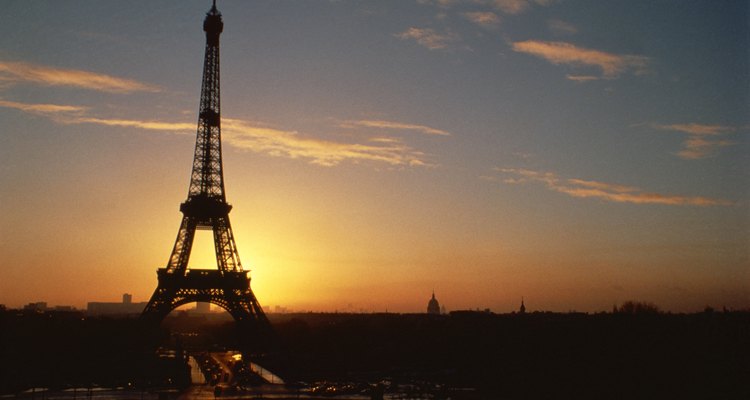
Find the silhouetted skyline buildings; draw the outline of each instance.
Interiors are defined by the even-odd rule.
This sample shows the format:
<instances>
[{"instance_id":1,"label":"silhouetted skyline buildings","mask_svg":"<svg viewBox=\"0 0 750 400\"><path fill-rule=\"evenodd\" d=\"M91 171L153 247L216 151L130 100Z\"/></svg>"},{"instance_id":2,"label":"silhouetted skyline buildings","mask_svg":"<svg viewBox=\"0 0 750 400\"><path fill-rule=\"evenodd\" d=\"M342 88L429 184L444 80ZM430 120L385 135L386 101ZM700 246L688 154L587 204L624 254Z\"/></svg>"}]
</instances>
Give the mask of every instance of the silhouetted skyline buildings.
<instances>
[{"instance_id":1,"label":"silhouetted skyline buildings","mask_svg":"<svg viewBox=\"0 0 750 400\"><path fill-rule=\"evenodd\" d=\"M750 348L744 334L750 312L707 311L693 314L557 313L542 312L497 314L484 311L455 311L445 315L379 313L375 314L316 313L272 314L274 328L289 345L290 366L280 375L286 380L299 382L303 389L318 386L315 382L379 382L385 379L414 388L413 383L431 387L477 389L475 399L522 398L641 398L644 393L662 398L699 398L746 399L750 388L745 375ZM144 378L144 356L156 354L138 347L143 340L142 326L136 318L91 317L69 312L24 312L0 311L0 336L13 346L0 346L0 395L29 399L28 387L51 388L47 398L56 398L58 388L94 386L104 388L124 387L123 382L132 382L139 391L157 387L174 375L161 380ZM182 312L169 317L164 324L171 338L182 337L180 348L206 355L206 349L229 348L233 342L231 317ZM172 340L159 355L177 354ZM159 375L167 370L160 362L151 370ZM452 398L466 398L467 390L458 390ZM128 398L138 398L138 391L132 391Z\"/></svg>"},{"instance_id":2,"label":"silhouetted skyline buildings","mask_svg":"<svg viewBox=\"0 0 750 400\"><path fill-rule=\"evenodd\" d=\"M96 316L97 315L139 315L145 307L147 303L145 302L132 303L132 295L128 293L124 293L122 296L122 302L119 303L115 302L88 302L86 311L88 315Z\"/></svg>"}]
</instances>

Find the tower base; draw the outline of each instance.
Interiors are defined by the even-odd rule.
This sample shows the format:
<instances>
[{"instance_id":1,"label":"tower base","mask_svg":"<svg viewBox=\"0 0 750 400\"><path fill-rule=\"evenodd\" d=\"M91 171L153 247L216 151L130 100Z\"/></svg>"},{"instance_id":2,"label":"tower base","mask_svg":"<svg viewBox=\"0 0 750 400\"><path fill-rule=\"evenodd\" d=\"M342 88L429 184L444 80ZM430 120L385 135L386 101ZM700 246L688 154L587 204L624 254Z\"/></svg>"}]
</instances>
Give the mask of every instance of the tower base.
<instances>
[{"instance_id":1,"label":"tower base","mask_svg":"<svg viewBox=\"0 0 750 400\"><path fill-rule=\"evenodd\" d=\"M175 272L162 268L157 270L158 280L158 285L149 302L143 312L141 318L146 321L158 325L172 311L182 305L195 302L203 302L215 304L228 312L235 320L240 333L240 341L245 349L254 352L268 351L272 336L270 323L250 288L250 279L247 272L230 272L215 270L205 270L193 269L180 272Z\"/></svg>"}]
</instances>

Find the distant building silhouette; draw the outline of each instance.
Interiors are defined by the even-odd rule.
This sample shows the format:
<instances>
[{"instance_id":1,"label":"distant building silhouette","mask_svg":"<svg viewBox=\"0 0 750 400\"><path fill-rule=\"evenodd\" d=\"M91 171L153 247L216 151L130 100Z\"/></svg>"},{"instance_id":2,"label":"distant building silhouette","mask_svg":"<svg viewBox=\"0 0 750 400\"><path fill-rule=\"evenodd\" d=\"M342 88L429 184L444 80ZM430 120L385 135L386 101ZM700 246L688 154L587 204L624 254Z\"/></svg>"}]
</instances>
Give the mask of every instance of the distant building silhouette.
<instances>
[{"instance_id":1,"label":"distant building silhouette","mask_svg":"<svg viewBox=\"0 0 750 400\"><path fill-rule=\"evenodd\" d=\"M434 292L433 290L432 296L428 303L427 309L427 313L433 315L440 315L441 311L439 303L435 296Z\"/></svg>"},{"instance_id":2,"label":"distant building silhouette","mask_svg":"<svg viewBox=\"0 0 750 400\"><path fill-rule=\"evenodd\" d=\"M288 313L289 311L287 307L279 306L281 305L276 305L273 312L277 314L281 314Z\"/></svg>"},{"instance_id":3,"label":"distant building silhouette","mask_svg":"<svg viewBox=\"0 0 750 400\"><path fill-rule=\"evenodd\" d=\"M133 303L131 294L126 293L122 295L122 303L112 302L91 302L87 303L87 314L92 316L107 315L123 315L140 314L146 306L147 302Z\"/></svg>"},{"instance_id":4,"label":"distant building silhouette","mask_svg":"<svg viewBox=\"0 0 750 400\"><path fill-rule=\"evenodd\" d=\"M48 310L48 307L47 302L36 302L34 303L30 303L24 306L23 309L24 311L42 313Z\"/></svg>"},{"instance_id":5,"label":"distant building silhouette","mask_svg":"<svg viewBox=\"0 0 750 400\"><path fill-rule=\"evenodd\" d=\"M33 313L42 314L50 312L74 312L78 311L74 306L66 305L49 306L47 302L32 302L34 303L29 303L23 306L22 311L25 313ZM6 309L5 305L0 305L0 311L5 311Z\"/></svg>"},{"instance_id":6,"label":"distant building silhouette","mask_svg":"<svg viewBox=\"0 0 750 400\"><path fill-rule=\"evenodd\" d=\"M520 314L524 314L526 312L526 308L524 304L524 300L522 296L521 306L520 304L519 312Z\"/></svg>"}]
</instances>

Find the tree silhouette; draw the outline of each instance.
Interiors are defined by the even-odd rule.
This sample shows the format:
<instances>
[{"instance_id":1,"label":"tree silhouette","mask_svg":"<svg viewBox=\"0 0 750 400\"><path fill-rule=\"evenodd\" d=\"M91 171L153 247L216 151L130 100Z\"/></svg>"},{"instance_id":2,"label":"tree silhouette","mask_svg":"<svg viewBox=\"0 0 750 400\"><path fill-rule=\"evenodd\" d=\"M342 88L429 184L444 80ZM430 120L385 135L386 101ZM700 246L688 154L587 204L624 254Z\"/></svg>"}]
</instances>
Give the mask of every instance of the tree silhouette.
<instances>
[{"instance_id":1,"label":"tree silhouette","mask_svg":"<svg viewBox=\"0 0 750 400\"><path fill-rule=\"evenodd\" d=\"M634 301L630 300L623 303L619 308L615 305L613 309L613 313L630 314L658 314L661 312L658 306L653 303L649 302Z\"/></svg>"}]
</instances>

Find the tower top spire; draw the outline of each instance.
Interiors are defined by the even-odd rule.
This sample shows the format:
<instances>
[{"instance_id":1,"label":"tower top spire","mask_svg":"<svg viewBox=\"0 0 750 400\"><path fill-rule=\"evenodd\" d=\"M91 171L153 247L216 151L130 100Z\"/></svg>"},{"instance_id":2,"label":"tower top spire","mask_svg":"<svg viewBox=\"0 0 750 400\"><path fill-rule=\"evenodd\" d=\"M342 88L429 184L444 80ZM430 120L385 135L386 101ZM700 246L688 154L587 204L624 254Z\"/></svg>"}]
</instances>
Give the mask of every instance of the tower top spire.
<instances>
[{"instance_id":1,"label":"tower top spire","mask_svg":"<svg viewBox=\"0 0 750 400\"><path fill-rule=\"evenodd\" d=\"M214 0L212 4L212 7L207 14L203 24L203 28L206 33L207 40L209 45L218 46L219 36L223 30L223 23L221 15L216 6L216 1Z\"/></svg>"}]
</instances>

